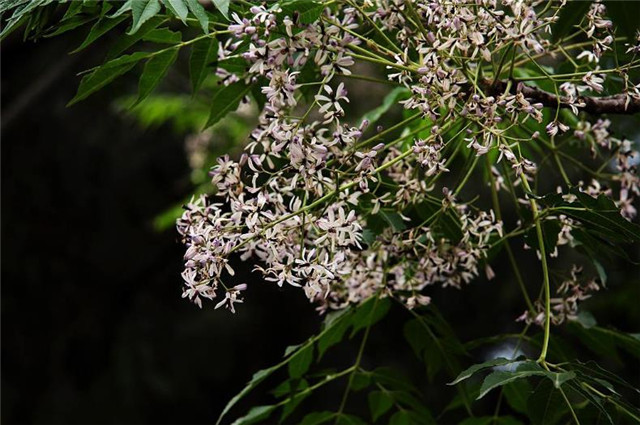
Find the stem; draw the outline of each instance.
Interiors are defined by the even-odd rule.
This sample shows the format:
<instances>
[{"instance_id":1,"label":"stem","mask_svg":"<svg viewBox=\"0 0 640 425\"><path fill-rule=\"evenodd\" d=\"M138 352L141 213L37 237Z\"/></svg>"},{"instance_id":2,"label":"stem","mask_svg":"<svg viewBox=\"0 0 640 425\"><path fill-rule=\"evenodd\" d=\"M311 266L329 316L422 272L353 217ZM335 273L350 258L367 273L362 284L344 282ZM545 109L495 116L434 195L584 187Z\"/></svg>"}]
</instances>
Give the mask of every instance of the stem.
<instances>
[{"instance_id":1,"label":"stem","mask_svg":"<svg viewBox=\"0 0 640 425\"><path fill-rule=\"evenodd\" d=\"M393 131L400 128L413 121L421 116L421 112L414 115L392 126L361 142L357 143L355 147L358 148L368 145L368 144Z\"/></svg>"},{"instance_id":2,"label":"stem","mask_svg":"<svg viewBox=\"0 0 640 425\"><path fill-rule=\"evenodd\" d=\"M356 366L352 366L344 370L335 374L328 374L325 379L311 386L306 388L298 393L278 403L274 407L282 406L292 401L293 398L301 396L305 394L313 391L327 384L328 383L340 378L345 375L352 373L356 370Z\"/></svg>"},{"instance_id":3,"label":"stem","mask_svg":"<svg viewBox=\"0 0 640 425\"><path fill-rule=\"evenodd\" d=\"M530 204L532 209L534 222L536 227L536 231L541 258L543 275L543 283L545 302L545 313L544 336L542 351L539 357L538 362L545 366L546 362L546 358L549 346L551 314L550 291L550 284L548 267L542 227L540 223L540 215L537 204L533 198L530 198ZM521 174L521 180L524 188L529 192L532 191L524 174Z\"/></svg>"},{"instance_id":4,"label":"stem","mask_svg":"<svg viewBox=\"0 0 640 425\"><path fill-rule=\"evenodd\" d=\"M400 86L400 84L391 80L385 80L358 74L338 74L338 73L335 75L345 78L361 80L371 82L388 85L399 86Z\"/></svg>"},{"instance_id":5,"label":"stem","mask_svg":"<svg viewBox=\"0 0 640 425\"><path fill-rule=\"evenodd\" d=\"M379 35L388 43L390 47L398 53L401 54L403 53L401 49L397 47L396 43L395 43L388 38L384 31L383 32L359 5L358 6L357 1L350 2L360 13L372 26Z\"/></svg>"},{"instance_id":6,"label":"stem","mask_svg":"<svg viewBox=\"0 0 640 425\"><path fill-rule=\"evenodd\" d=\"M227 34L232 32L228 30L220 30L218 31L213 31L207 34L202 35L186 41L174 44L168 47L155 51L151 52L146 56L141 58L140 60L147 60L162 53L166 52L173 49L180 49L185 46L192 44L198 41L203 39L217 36L219 34ZM112 61L109 61L104 64L85 70L76 75L81 75L89 73L97 69L102 67Z\"/></svg>"},{"instance_id":7,"label":"stem","mask_svg":"<svg viewBox=\"0 0 640 425\"><path fill-rule=\"evenodd\" d=\"M371 62L398 69L406 71L413 73L417 73L416 69L411 68L398 64L389 61L377 59L376 58L360 55L353 52L349 55L355 58L370 62ZM355 46L349 46L351 48Z\"/></svg>"},{"instance_id":8,"label":"stem","mask_svg":"<svg viewBox=\"0 0 640 425\"><path fill-rule=\"evenodd\" d=\"M368 324L365 330L359 349L356 359L355 364L351 367L352 371L350 372L349 379L342 398L339 409L336 415L336 423L342 414L347 401L351 386L355 375L354 372L358 369L361 362L364 351L368 337L370 333L371 325L371 320L378 304L380 297L380 293L378 293L373 307L369 315Z\"/></svg>"},{"instance_id":9,"label":"stem","mask_svg":"<svg viewBox=\"0 0 640 425\"><path fill-rule=\"evenodd\" d=\"M525 285L514 255L509 243L508 239L505 239L504 244L511 266L513 270L519 287L525 300L528 309L532 314L536 311L526 289ZM495 185L495 180L491 168L491 163L487 155L486 158L491 189L492 201L496 216L498 220L502 221L502 217L498 194Z\"/></svg>"},{"instance_id":10,"label":"stem","mask_svg":"<svg viewBox=\"0 0 640 425\"><path fill-rule=\"evenodd\" d=\"M433 332L429 326L423 319L423 318L414 311L410 309L402 302L394 297L392 298L397 302L413 316L414 316L429 335L442 355L446 366L452 377L455 377L458 373L452 364L449 356L437 337ZM463 386L455 385L456 388L464 405L466 412L472 418L474 415L471 409L471 405L469 400L469 396Z\"/></svg>"},{"instance_id":11,"label":"stem","mask_svg":"<svg viewBox=\"0 0 640 425\"><path fill-rule=\"evenodd\" d=\"M614 399L599 391L595 388L585 382L579 383L585 388L591 391L595 394L601 397L610 402L616 406L625 413L634 419L635 421L640 422L640 417L636 415L630 411L624 406L620 404Z\"/></svg>"},{"instance_id":12,"label":"stem","mask_svg":"<svg viewBox=\"0 0 640 425\"><path fill-rule=\"evenodd\" d=\"M563 398L571 413L573 419L577 425L580 425L580 422L573 408L571 403L568 399L564 391L561 387L557 387L560 392Z\"/></svg>"},{"instance_id":13,"label":"stem","mask_svg":"<svg viewBox=\"0 0 640 425\"><path fill-rule=\"evenodd\" d=\"M454 196L457 196L464 186L470 177L474 170L479 159L479 156L476 155L473 160L470 166L468 167L467 172L463 178L458 185L455 191L454 192Z\"/></svg>"}]
</instances>

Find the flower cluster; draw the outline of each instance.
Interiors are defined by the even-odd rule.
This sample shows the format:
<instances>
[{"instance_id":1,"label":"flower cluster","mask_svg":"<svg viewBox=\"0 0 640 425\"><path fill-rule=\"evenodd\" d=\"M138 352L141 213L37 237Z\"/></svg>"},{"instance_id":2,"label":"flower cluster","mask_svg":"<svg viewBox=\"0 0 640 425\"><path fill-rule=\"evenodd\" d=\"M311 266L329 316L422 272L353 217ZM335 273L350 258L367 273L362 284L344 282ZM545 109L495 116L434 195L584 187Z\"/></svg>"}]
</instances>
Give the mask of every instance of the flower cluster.
<instances>
[{"instance_id":1,"label":"flower cluster","mask_svg":"<svg viewBox=\"0 0 640 425\"><path fill-rule=\"evenodd\" d=\"M551 320L553 324L559 325L565 322L578 319L578 303L591 297L593 293L600 290L600 286L595 279L590 279L586 280L582 278L583 268L574 264L570 272L570 277L562 282L557 290L557 297L551 298ZM543 303L537 302L535 306L535 312L527 311L517 319L523 321L529 324L534 323L541 326L544 322L545 314Z\"/></svg>"},{"instance_id":2,"label":"flower cluster","mask_svg":"<svg viewBox=\"0 0 640 425\"><path fill-rule=\"evenodd\" d=\"M640 177L638 173L638 164L640 164L640 152L634 148L632 142L626 139L621 140L612 136L609 131L612 122L607 119L598 119L595 123L579 122L574 134L578 139L587 143L593 156L597 156L600 151L613 153L612 167L616 172L610 180L619 184L619 190L615 196L611 187L603 187L598 180L593 179L588 189L588 193L595 197L603 193L614 198L621 209L622 215L630 220L637 216L637 210L634 204L635 196L640 196Z\"/></svg>"},{"instance_id":3,"label":"flower cluster","mask_svg":"<svg viewBox=\"0 0 640 425\"><path fill-rule=\"evenodd\" d=\"M233 309L246 285L224 285L234 273L228 262L232 254L253 262L266 281L300 288L321 312L361 302L375 293L395 297L411 308L429 303L428 287L433 284L458 288L476 278L483 269L489 279L495 275L487 262L487 253L504 235L499 211L462 201L461 193L477 165L486 161L494 192L512 189L538 179L539 165L531 153L553 144L556 137L571 135L571 127L556 116L543 124L545 101L533 98L534 90L522 82L502 81L509 73L507 58L552 55L549 31L560 9L522 0L455 0L450 2L381 0L324 8L312 22L278 7L252 6L245 17L234 14L229 38L220 43L217 74L222 84L259 85L264 105L243 155L236 161L225 155L210 172L216 196L194 199L177 225L186 247L183 295L200 305L202 299L224 298L215 306ZM355 122L349 115L349 82L357 60L385 66L387 82L405 91L406 97L400 103L405 110L404 131L393 139L394 129L373 131L367 120ZM625 216L633 218L632 194L638 195L638 182L630 144L613 140L608 134L606 120L591 124L584 120L574 128L574 136L588 144L595 156L604 148L615 154L621 204ZM558 87L557 109L570 105L575 114L584 106L583 91L602 92L604 81L595 68ZM587 35L593 39L608 28L599 2L589 13ZM573 315L577 301L585 296L576 285L565 285L562 317ZM557 243L570 243L573 220L561 215L562 230ZM535 209L526 191L515 196L517 207ZM596 43L598 59L612 42L605 38ZM245 62L244 72L229 72L238 60ZM376 32L381 43L370 41L364 34ZM464 169L453 169L461 158L468 158ZM528 127L542 123L542 131Z\"/></svg>"}]
</instances>

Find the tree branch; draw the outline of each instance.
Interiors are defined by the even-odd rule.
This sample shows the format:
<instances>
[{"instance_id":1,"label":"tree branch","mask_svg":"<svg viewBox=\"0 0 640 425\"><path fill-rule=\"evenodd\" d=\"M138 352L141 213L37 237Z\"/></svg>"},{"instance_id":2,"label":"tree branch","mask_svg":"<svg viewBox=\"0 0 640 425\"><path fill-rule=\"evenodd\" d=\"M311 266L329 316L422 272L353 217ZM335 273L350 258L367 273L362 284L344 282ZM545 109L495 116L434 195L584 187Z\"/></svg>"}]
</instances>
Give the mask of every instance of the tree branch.
<instances>
[{"instance_id":1,"label":"tree branch","mask_svg":"<svg viewBox=\"0 0 640 425\"><path fill-rule=\"evenodd\" d=\"M601 97L585 96L579 96L574 104L582 104L585 106L578 106L579 110L595 115L604 113L615 114L634 114L640 112L640 99L630 97L628 105L624 106L627 101L627 95L623 94ZM558 103L558 99L556 95L542 90L536 87L529 86L521 82L514 81L511 86L510 93L515 94L520 92L533 103L540 103L547 107L557 107ZM507 88L507 81L497 81L493 84L489 81L484 82L489 88L489 92L493 95L498 95L504 93ZM569 98L562 96L560 98L560 107L565 108L570 108Z\"/></svg>"}]
</instances>

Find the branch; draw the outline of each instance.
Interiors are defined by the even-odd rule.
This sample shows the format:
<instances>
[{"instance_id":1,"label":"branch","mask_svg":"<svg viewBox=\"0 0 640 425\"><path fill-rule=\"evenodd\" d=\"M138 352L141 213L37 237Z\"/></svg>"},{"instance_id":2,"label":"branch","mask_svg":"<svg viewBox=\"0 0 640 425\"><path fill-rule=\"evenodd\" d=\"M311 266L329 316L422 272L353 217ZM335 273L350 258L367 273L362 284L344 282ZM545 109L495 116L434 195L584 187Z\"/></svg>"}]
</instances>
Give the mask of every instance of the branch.
<instances>
[{"instance_id":1,"label":"branch","mask_svg":"<svg viewBox=\"0 0 640 425\"><path fill-rule=\"evenodd\" d=\"M601 97L579 96L574 104L582 104L585 106L578 106L579 110L592 114L601 114L605 113L616 114L634 114L640 112L640 99L630 97L628 105L624 106L627 101L627 95L623 94ZM533 103L540 103L547 107L557 107L558 103L558 99L556 95L542 90L536 87L528 86L521 82L513 81L518 84L512 84L510 91L513 94L520 92ZM504 93L507 88L507 81L497 81L493 84L489 81L485 81L491 94L496 95ZM569 98L560 96L560 107L565 108L570 108Z\"/></svg>"}]
</instances>

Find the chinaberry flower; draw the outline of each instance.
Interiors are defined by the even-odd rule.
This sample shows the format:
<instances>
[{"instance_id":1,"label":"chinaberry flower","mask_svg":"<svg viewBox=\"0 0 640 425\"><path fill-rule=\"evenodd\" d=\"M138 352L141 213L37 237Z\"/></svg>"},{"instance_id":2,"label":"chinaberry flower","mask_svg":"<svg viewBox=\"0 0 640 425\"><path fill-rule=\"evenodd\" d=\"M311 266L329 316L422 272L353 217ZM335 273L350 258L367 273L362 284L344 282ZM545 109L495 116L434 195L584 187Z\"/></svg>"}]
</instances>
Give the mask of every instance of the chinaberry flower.
<instances>
[{"instance_id":1,"label":"chinaberry flower","mask_svg":"<svg viewBox=\"0 0 640 425\"><path fill-rule=\"evenodd\" d=\"M235 313L235 309L234 304L239 303L243 303L243 300L239 298L240 292L247 288L247 284L241 284L233 287L227 290L225 294L225 298L221 301L215 305L215 310L223 306L231 311L231 313Z\"/></svg>"},{"instance_id":2,"label":"chinaberry flower","mask_svg":"<svg viewBox=\"0 0 640 425\"><path fill-rule=\"evenodd\" d=\"M591 72L589 72L583 76L582 81L590 88L595 91L599 93L604 90L602 83L604 82L604 78L600 77L596 75Z\"/></svg>"},{"instance_id":3,"label":"chinaberry flower","mask_svg":"<svg viewBox=\"0 0 640 425\"><path fill-rule=\"evenodd\" d=\"M349 102L346 89L344 87L344 83L340 83L336 89L334 89L330 86L326 84L322 87L326 94L320 94L315 96L315 99L319 106L318 112L324 115L325 123L331 122L333 120L344 115L344 111L339 101Z\"/></svg>"}]
</instances>

